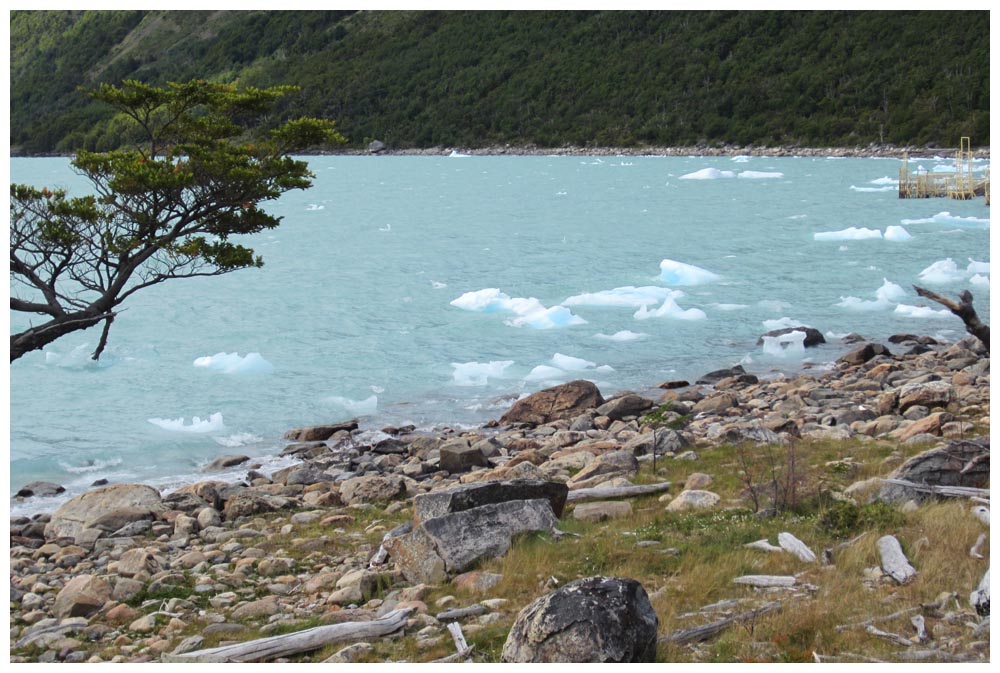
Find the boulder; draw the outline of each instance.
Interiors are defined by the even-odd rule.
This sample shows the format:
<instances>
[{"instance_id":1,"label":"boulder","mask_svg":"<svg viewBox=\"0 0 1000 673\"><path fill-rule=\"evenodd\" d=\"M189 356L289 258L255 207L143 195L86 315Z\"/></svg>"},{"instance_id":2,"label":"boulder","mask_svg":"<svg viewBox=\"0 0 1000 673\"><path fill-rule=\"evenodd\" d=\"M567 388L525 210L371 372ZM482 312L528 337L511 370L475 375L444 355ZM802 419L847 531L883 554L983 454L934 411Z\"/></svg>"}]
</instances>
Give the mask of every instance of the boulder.
<instances>
[{"instance_id":1,"label":"boulder","mask_svg":"<svg viewBox=\"0 0 1000 673\"><path fill-rule=\"evenodd\" d=\"M656 654L658 619L645 590L640 583L632 579L591 577L572 582L530 604L521 611L513 624L503 648L501 661L508 663L572 662L577 663L619 663L654 662Z\"/></svg>"},{"instance_id":2,"label":"boulder","mask_svg":"<svg viewBox=\"0 0 1000 673\"><path fill-rule=\"evenodd\" d=\"M380 502L384 503L405 495L406 491L405 483L402 477L398 475L380 475L372 474L347 479L340 485L340 496L343 502L348 505L354 504Z\"/></svg>"},{"instance_id":3,"label":"boulder","mask_svg":"<svg viewBox=\"0 0 1000 673\"><path fill-rule=\"evenodd\" d=\"M413 500L414 516L414 523L418 524L422 521L490 504L510 501L544 499L548 500L554 514L557 518L561 517L567 499L568 489L566 485L558 482L538 480L506 480L465 484L443 490L416 495Z\"/></svg>"},{"instance_id":4,"label":"boulder","mask_svg":"<svg viewBox=\"0 0 1000 673\"><path fill-rule=\"evenodd\" d=\"M245 490L234 494L226 500L222 513L225 519L231 521L241 517L247 517L265 513L277 511L287 504L286 499L248 490Z\"/></svg>"},{"instance_id":5,"label":"boulder","mask_svg":"<svg viewBox=\"0 0 1000 673\"><path fill-rule=\"evenodd\" d=\"M47 539L67 537L76 539L96 521L116 511L129 510L143 515L157 515L166 509L162 503L159 492L150 486L134 484L116 484L98 488L71 499L58 508L46 525L44 534Z\"/></svg>"},{"instance_id":6,"label":"boulder","mask_svg":"<svg viewBox=\"0 0 1000 673\"><path fill-rule=\"evenodd\" d=\"M921 406L929 408L947 405L955 396L952 384L944 381L931 381L920 383L908 384L901 387L898 392L899 400L898 404L899 412L903 413L913 406Z\"/></svg>"},{"instance_id":7,"label":"boulder","mask_svg":"<svg viewBox=\"0 0 1000 673\"><path fill-rule=\"evenodd\" d=\"M65 491L63 486L50 482L40 481L36 481L28 484L17 491L16 496L24 498L36 496L46 497L56 495Z\"/></svg>"},{"instance_id":8,"label":"boulder","mask_svg":"<svg viewBox=\"0 0 1000 673\"><path fill-rule=\"evenodd\" d=\"M454 474L468 471L474 467L486 467L490 465L486 457L479 448L470 446L467 439L459 439L448 442L440 447L439 458L439 468Z\"/></svg>"},{"instance_id":9,"label":"boulder","mask_svg":"<svg viewBox=\"0 0 1000 673\"><path fill-rule=\"evenodd\" d=\"M594 523L601 522L609 519L620 518L631 516L632 512L632 505L627 501L597 501L577 504L573 511L573 518L576 520Z\"/></svg>"},{"instance_id":10,"label":"boulder","mask_svg":"<svg viewBox=\"0 0 1000 673\"><path fill-rule=\"evenodd\" d=\"M852 366L860 365L880 355L884 356L891 357L892 353L883 345L875 343L867 343L862 346L846 354L837 360L837 362Z\"/></svg>"},{"instance_id":11,"label":"boulder","mask_svg":"<svg viewBox=\"0 0 1000 673\"><path fill-rule=\"evenodd\" d=\"M566 482L569 489L589 488L614 478L622 477L629 478L635 476L638 471L639 465L638 461L634 455L628 451L621 450L607 453L599 456Z\"/></svg>"},{"instance_id":12,"label":"boulder","mask_svg":"<svg viewBox=\"0 0 1000 673\"><path fill-rule=\"evenodd\" d=\"M990 473L989 448L990 441L989 436L972 440L955 440L921 453L909 459L890 474L889 478L927 485L985 488L989 486ZM922 493L901 485L883 484L875 498L879 500L892 503L902 503L912 499L922 501L931 498L931 494Z\"/></svg>"},{"instance_id":13,"label":"boulder","mask_svg":"<svg viewBox=\"0 0 1000 673\"><path fill-rule=\"evenodd\" d=\"M382 544L409 582L438 583L467 569L481 559L499 557L505 555L515 534L533 531L551 531L558 522L547 499L535 499L490 504L422 521L409 533L384 540Z\"/></svg>"},{"instance_id":14,"label":"boulder","mask_svg":"<svg viewBox=\"0 0 1000 673\"><path fill-rule=\"evenodd\" d=\"M650 409L653 405L653 401L641 396L633 394L626 394L607 401L596 409L599 416L605 416L613 420L620 420L627 416L638 416Z\"/></svg>"},{"instance_id":15,"label":"boulder","mask_svg":"<svg viewBox=\"0 0 1000 673\"><path fill-rule=\"evenodd\" d=\"M500 419L501 424L523 423L530 425L542 425L557 420L571 420L589 409L594 409L605 403L597 387L593 383L583 380L576 380L543 390L517 401Z\"/></svg>"},{"instance_id":16,"label":"boulder","mask_svg":"<svg viewBox=\"0 0 1000 673\"><path fill-rule=\"evenodd\" d=\"M110 584L103 579L93 575L85 574L77 576L70 580L56 596L52 609L53 614L60 619L64 619L72 617L88 617L101 609L111 598L112 588Z\"/></svg>"},{"instance_id":17,"label":"boulder","mask_svg":"<svg viewBox=\"0 0 1000 673\"><path fill-rule=\"evenodd\" d=\"M735 365L734 367L712 371L699 378L695 383L702 385L711 385L721 380L732 377L747 374L746 370L740 365Z\"/></svg>"},{"instance_id":18,"label":"boulder","mask_svg":"<svg viewBox=\"0 0 1000 673\"><path fill-rule=\"evenodd\" d=\"M382 152L386 150L386 145L382 141L375 139L370 142L367 147L368 152L372 154L377 154Z\"/></svg>"},{"instance_id":19,"label":"boulder","mask_svg":"<svg viewBox=\"0 0 1000 673\"><path fill-rule=\"evenodd\" d=\"M660 427L651 432L640 434L630 439L623 445L622 450L627 451L637 456L652 454L654 449L657 455L679 452L688 446L687 440L678 431L668 428Z\"/></svg>"},{"instance_id":20,"label":"boulder","mask_svg":"<svg viewBox=\"0 0 1000 673\"><path fill-rule=\"evenodd\" d=\"M952 415L945 412L938 412L919 419L905 426L900 427L889 433L889 436L904 442L920 435L930 435L939 438L942 434L942 426L947 423L953 420Z\"/></svg>"},{"instance_id":21,"label":"boulder","mask_svg":"<svg viewBox=\"0 0 1000 673\"><path fill-rule=\"evenodd\" d=\"M248 462L250 458L244 455L224 455L216 458L202 468L202 472L219 472L242 464Z\"/></svg>"},{"instance_id":22,"label":"boulder","mask_svg":"<svg viewBox=\"0 0 1000 673\"><path fill-rule=\"evenodd\" d=\"M667 506L667 511L678 512L693 510L699 510L710 509L716 506L721 500L720 496L712 492L704 490L684 490L675 497Z\"/></svg>"},{"instance_id":23,"label":"boulder","mask_svg":"<svg viewBox=\"0 0 1000 673\"><path fill-rule=\"evenodd\" d=\"M695 404L692 410L692 414L718 414L737 405L738 401L737 397L733 394L727 393L722 393L709 396Z\"/></svg>"},{"instance_id":24,"label":"boulder","mask_svg":"<svg viewBox=\"0 0 1000 673\"><path fill-rule=\"evenodd\" d=\"M814 347L827 342L822 333L817 329L803 326L778 329L771 331L758 338L757 343L758 346L763 345L764 341L764 337L775 337L784 335L796 331L805 333L806 335L803 345L805 347Z\"/></svg>"},{"instance_id":25,"label":"boulder","mask_svg":"<svg viewBox=\"0 0 1000 673\"><path fill-rule=\"evenodd\" d=\"M340 423L329 425L322 425L291 429L285 433L284 438L294 442L307 442L324 441L329 439L336 433L340 431L352 432L358 428L358 421L355 419Z\"/></svg>"}]
</instances>

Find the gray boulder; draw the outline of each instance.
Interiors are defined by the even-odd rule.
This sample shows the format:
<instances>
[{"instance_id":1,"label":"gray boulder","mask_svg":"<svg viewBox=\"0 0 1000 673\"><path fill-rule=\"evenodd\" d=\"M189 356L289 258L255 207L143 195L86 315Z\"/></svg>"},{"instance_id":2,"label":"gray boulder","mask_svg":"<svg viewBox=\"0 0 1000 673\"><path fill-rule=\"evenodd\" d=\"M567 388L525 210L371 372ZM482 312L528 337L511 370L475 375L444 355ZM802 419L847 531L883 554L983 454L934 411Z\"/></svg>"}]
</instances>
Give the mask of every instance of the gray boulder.
<instances>
[{"instance_id":1,"label":"gray boulder","mask_svg":"<svg viewBox=\"0 0 1000 673\"><path fill-rule=\"evenodd\" d=\"M522 500L490 504L426 520L415 526L410 533L384 540L382 544L408 581L415 583L438 583L467 569L481 559L502 557L509 549L514 536L520 533L553 530L558 522L547 499Z\"/></svg>"},{"instance_id":2,"label":"gray boulder","mask_svg":"<svg viewBox=\"0 0 1000 673\"><path fill-rule=\"evenodd\" d=\"M468 471L474 467L488 467L489 463L486 457L478 447L471 447L467 439L458 439L449 442L440 447L439 460L440 469L445 470L450 473L455 474Z\"/></svg>"},{"instance_id":3,"label":"gray boulder","mask_svg":"<svg viewBox=\"0 0 1000 673\"><path fill-rule=\"evenodd\" d=\"M147 485L129 484L114 484L90 491L70 500L57 509L45 527L45 539L66 537L76 539L87 529L93 527L94 522L107 518L116 512L127 511L139 517L155 516L166 509L157 490Z\"/></svg>"},{"instance_id":4,"label":"gray boulder","mask_svg":"<svg viewBox=\"0 0 1000 673\"><path fill-rule=\"evenodd\" d=\"M656 653L658 618L641 583L631 579L600 577L591 577L572 582L554 592L531 603L519 613L504 645L501 660L508 663L570 662L575 663L623 663L654 662Z\"/></svg>"},{"instance_id":5,"label":"gray boulder","mask_svg":"<svg viewBox=\"0 0 1000 673\"><path fill-rule=\"evenodd\" d=\"M21 488L15 495L23 498L35 496L41 496L43 497L56 495L65 491L63 486L50 482L40 481L36 481L28 484Z\"/></svg>"},{"instance_id":6,"label":"gray boulder","mask_svg":"<svg viewBox=\"0 0 1000 673\"><path fill-rule=\"evenodd\" d=\"M358 428L358 421L355 419L340 423L328 425L311 426L289 430L285 434L283 438L295 442L305 442L324 441L329 439L336 433L340 431L352 432Z\"/></svg>"},{"instance_id":7,"label":"gray boulder","mask_svg":"<svg viewBox=\"0 0 1000 673\"><path fill-rule=\"evenodd\" d=\"M921 453L909 459L889 475L889 478L930 486L953 486L979 488L988 488L990 477L990 441L989 436L972 440L955 440ZM920 501L932 498L931 494L920 492L904 486L892 484L884 484L877 494L877 499L885 502L900 503L913 499Z\"/></svg>"},{"instance_id":8,"label":"gray boulder","mask_svg":"<svg viewBox=\"0 0 1000 673\"><path fill-rule=\"evenodd\" d=\"M892 353L883 345L875 343L866 343L866 344L846 354L837 360L837 362L852 366L860 365L880 355L884 356L891 357Z\"/></svg>"},{"instance_id":9,"label":"gray boulder","mask_svg":"<svg viewBox=\"0 0 1000 673\"><path fill-rule=\"evenodd\" d=\"M805 333L806 335L803 345L805 347L814 347L827 342L819 330L809 327L799 326L774 330L767 333L758 338L757 345L762 345L764 342L764 337L775 337L784 335L796 331Z\"/></svg>"},{"instance_id":10,"label":"gray boulder","mask_svg":"<svg viewBox=\"0 0 1000 673\"><path fill-rule=\"evenodd\" d=\"M628 451L621 450L609 452L599 456L566 482L569 489L589 488L618 477L631 478L637 474L639 466L638 461L634 455Z\"/></svg>"},{"instance_id":11,"label":"gray boulder","mask_svg":"<svg viewBox=\"0 0 1000 673\"><path fill-rule=\"evenodd\" d=\"M557 420L572 420L587 410L596 408L605 403L596 385L591 382L583 380L576 380L557 386L542 390L516 402L500 419L500 423L505 424L522 423L532 425L541 425Z\"/></svg>"},{"instance_id":12,"label":"gray boulder","mask_svg":"<svg viewBox=\"0 0 1000 673\"><path fill-rule=\"evenodd\" d=\"M490 481L466 484L451 488L416 495L413 500L414 506L414 522L418 524L423 521L489 504L511 501L543 499L547 499L556 518L561 517L567 499L568 489L565 484L552 481L530 480L507 480L505 481Z\"/></svg>"},{"instance_id":13,"label":"gray boulder","mask_svg":"<svg viewBox=\"0 0 1000 673\"><path fill-rule=\"evenodd\" d=\"M653 406L653 401L641 396L633 394L627 394L612 399L597 408L597 414L601 416L605 416L613 420L620 420L627 416L637 416L642 414L648 410Z\"/></svg>"}]
</instances>

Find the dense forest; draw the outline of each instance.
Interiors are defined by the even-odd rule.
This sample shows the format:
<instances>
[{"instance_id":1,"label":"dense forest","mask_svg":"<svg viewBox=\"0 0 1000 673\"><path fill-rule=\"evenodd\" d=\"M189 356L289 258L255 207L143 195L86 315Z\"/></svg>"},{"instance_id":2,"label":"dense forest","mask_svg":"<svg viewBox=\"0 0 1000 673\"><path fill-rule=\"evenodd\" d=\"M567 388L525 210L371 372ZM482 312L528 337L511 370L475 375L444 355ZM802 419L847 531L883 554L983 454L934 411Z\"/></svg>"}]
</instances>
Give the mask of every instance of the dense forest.
<instances>
[{"instance_id":1,"label":"dense forest","mask_svg":"<svg viewBox=\"0 0 1000 673\"><path fill-rule=\"evenodd\" d=\"M355 149L377 138L393 148L535 145L542 147L735 145L854 146L882 144L954 147L960 136L970 136L974 146L989 146L989 12L985 11L652 11L210 11L11 11L11 153L26 154L114 148L124 122L79 89L132 78L156 84L198 78L250 86L297 84L302 92L286 101L282 115L331 117Z\"/></svg>"}]
</instances>

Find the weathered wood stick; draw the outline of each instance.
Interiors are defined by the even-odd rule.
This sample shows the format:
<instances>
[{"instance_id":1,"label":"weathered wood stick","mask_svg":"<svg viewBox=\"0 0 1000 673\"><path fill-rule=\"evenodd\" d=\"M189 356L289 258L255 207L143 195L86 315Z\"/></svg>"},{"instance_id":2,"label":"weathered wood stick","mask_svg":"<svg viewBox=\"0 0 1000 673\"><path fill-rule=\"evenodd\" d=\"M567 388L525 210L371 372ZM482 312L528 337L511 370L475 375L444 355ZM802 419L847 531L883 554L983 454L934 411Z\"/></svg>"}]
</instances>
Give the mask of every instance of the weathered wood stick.
<instances>
[{"instance_id":1,"label":"weathered wood stick","mask_svg":"<svg viewBox=\"0 0 1000 673\"><path fill-rule=\"evenodd\" d=\"M924 643L928 638L924 616L919 614L911 617L911 623L914 627L917 633L918 642Z\"/></svg>"},{"instance_id":2,"label":"weathered wood stick","mask_svg":"<svg viewBox=\"0 0 1000 673\"><path fill-rule=\"evenodd\" d=\"M479 604L468 606L470 607L450 609L436 615L436 618L441 621L446 620L456 620L465 617L485 614L490 611L486 606Z\"/></svg>"},{"instance_id":3,"label":"weathered wood stick","mask_svg":"<svg viewBox=\"0 0 1000 673\"><path fill-rule=\"evenodd\" d=\"M732 579L733 583L748 585L758 587L793 587L796 583L796 578L792 576L747 575Z\"/></svg>"},{"instance_id":4,"label":"weathered wood stick","mask_svg":"<svg viewBox=\"0 0 1000 673\"><path fill-rule=\"evenodd\" d=\"M452 637L458 652L465 651L469 649L468 645L462 632L461 625L457 622L452 622L447 625L447 628Z\"/></svg>"},{"instance_id":5,"label":"weathered wood stick","mask_svg":"<svg viewBox=\"0 0 1000 673\"><path fill-rule=\"evenodd\" d=\"M778 534L778 541L781 548L794 555L804 562L815 562L817 558L814 552L803 542L790 533L786 532L782 532Z\"/></svg>"},{"instance_id":6,"label":"weathered wood stick","mask_svg":"<svg viewBox=\"0 0 1000 673\"><path fill-rule=\"evenodd\" d=\"M895 643L904 647L911 647L913 642L902 636L893 633L882 631L872 625L868 625L865 629L868 633Z\"/></svg>"},{"instance_id":7,"label":"weathered wood stick","mask_svg":"<svg viewBox=\"0 0 1000 673\"><path fill-rule=\"evenodd\" d=\"M969 552L971 558L983 559L984 557L979 551L983 544L986 540L986 534L982 532L978 537L975 543Z\"/></svg>"},{"instance_id":8,"label":"weathered wood stick","mask_svg":"<svg viewBox=\"0 0 1000 673\"><path fill-rule=\"evenodd\" d=\"M921 287L913 286L918 295L932 300L944 306L963 321L967 332L980 340L989 353L990 347L990 334L989 325L982 323L973 306L973 296L969 290L963 290L959 295L959 302Z\"/></svg>"},{"instance_id":9,"label":"weathered wood stick","mask_svg":"<svg viewBox=\"0 0 1000 673\"><path fill-rule=\"evenodd\" d=\"M311 628L303 631L180 654L162 654L161 661L170 663L193 662L209 663L226 662L254 662L270 660L317 649L333 643L368 639L390 634L404 627L413 609L395 610L376 620L360 622L348 622Z\"/></svg>"},{"instance_id":10,"label":"weathered wood stick","mask_svg":"<svg viewBox=\"0 0 1000 673\"><path fill-rule=\"evenodd\" d=\"M882 481L890 484L899 485L919 491L947 497L951 497L986 498L988 502L990 490L970 487L927 485L899 479L885 478Z\"/></svg>"},{"instance_id":11,"label":"weathered wood stick","mask_svg":"<svg viewBox=\"0 0 1000 673\"><path fill-rule=\"evenodd\" d=\"M631 497L665 491L670 488L672 482L659 482L661 483L609 488L586 488L568 491L567 502L577 502L583 500L601 500L622 497Z\"/></svg>"},{"instance_id":12,"label":"weathered wood stick","mask_svg":"<svg viewBox=\"0 0 1000 673\"><path fill-rule=\"evenodd\" d=\"M917 573L904 554L898 540L893 535L886 535L879 539L876 544L880 557L882 570L900 584L904 584L913 578Z\"/></svg>"},{"instance_id":13,"label":"weathered wood stick","mask_svg":"<svg viewBox=\"0 0 1000 673\"><path fill-rule=\"evenodd\" d=\"M736 623L750 620L764 614L779 610L783 607L780 602L771 602L754 609L700 626L676 631L658 638L658 643L681 644L706 640L721 632L731 625Z\"/></svg>"},{"instance_id":14,"label":"weathered wood stick","mask_svg":"<svg viewBox=\"0 0 1000 673\"><path fill-rule=\"evenodd\" d=\"M785 551L782 547L773 545L766 539L763 539L750 543L743 544L744 548L755 549L771 552L780 552Z\"/></svg>"},{"instance_id":15,"label":"weathered wood stick","mask_svg":"<svg viewBox=\"0 0 1000 673\"><path fill-rule=\"evenodd\" d=\"M884 616L869 618L860 622L849 624L839 625L835 627L837 632L863 626L867 626L875 623L888 621L920 611L922 607L914 607L901 610Z\"/></svg>"},{"instance_id":16,"label":"weathered wood stick","mask_svg":"<svg viewBox=\"0 0 1000 673\"><path fill-rule=\"evenodd\" d=\"M855 537L850 540L840 543L831 548L825 549L823 553L823 560L824 564L829 564L833 563L833 558L835 553L854 545L869 533L866 531Z\"/></svg>"}]
</instances>

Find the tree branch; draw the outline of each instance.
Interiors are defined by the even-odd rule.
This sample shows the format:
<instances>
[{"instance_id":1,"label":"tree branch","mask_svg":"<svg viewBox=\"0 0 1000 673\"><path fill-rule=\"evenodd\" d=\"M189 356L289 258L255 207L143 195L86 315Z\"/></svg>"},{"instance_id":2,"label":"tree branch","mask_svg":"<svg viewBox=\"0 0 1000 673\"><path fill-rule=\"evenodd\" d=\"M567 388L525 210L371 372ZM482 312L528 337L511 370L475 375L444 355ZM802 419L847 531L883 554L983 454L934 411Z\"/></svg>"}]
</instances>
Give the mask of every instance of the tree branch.
<instances>
[{"instance_id":1,"label":"tree branch","mask_svg":"<svg viewBox=\"0 0 1000 673\"><path fill-rule=\"evenodd\" d=\"M921 287L913 286L919 296L927 298L944 306L964 322L967 332L980 340L989 353L990 347L990 341L989 326L981 322L973 306L973 296L969 290L963 290L959 295L959 302Z\"/></svg>"}]
</instances>

